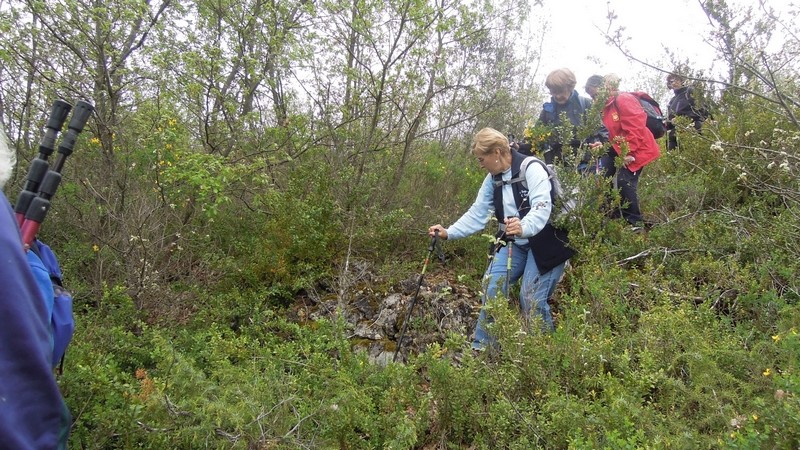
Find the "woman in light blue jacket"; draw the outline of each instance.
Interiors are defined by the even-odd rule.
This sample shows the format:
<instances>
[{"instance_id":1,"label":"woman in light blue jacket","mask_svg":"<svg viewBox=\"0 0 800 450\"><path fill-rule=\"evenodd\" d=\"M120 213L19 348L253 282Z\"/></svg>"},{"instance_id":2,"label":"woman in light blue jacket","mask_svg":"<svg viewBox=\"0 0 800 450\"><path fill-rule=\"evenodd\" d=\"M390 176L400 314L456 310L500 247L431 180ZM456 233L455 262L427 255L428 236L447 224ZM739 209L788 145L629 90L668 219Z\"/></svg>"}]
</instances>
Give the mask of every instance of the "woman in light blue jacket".
<instances>
[{"instance_id":1,"label":"woman in light blue jacket","mask_svg":"<svg viewBox=\"0 0 800 450\"><path fill-rule=\"evenodd\" d=\"M507 286L521 279L520 308L524 318L529 318L532 307L543 322L543 330L552 330L554 326L548 301L564 271L565 264L574 252L567 246L565 234L559 232L549 222L552 206L552 188L548 173L540 160L512 151L505 135L491 128L483 128L474 137L472 151L481 167L488 172L471 207L453 224L446 228L439 224L429 227L429 234L433 237L437 230L441 239L459 239L483 231L494 213L500 224L499 234L506 244L499 248L484 276L482 304L496 297L499 289L508 298ZM482 307L478 320L472 345L473 349L482 349L495 342L485 329L490 320ZM511 261L510 271L506 266L510 255Z\"/></svg>"}]
</instances>

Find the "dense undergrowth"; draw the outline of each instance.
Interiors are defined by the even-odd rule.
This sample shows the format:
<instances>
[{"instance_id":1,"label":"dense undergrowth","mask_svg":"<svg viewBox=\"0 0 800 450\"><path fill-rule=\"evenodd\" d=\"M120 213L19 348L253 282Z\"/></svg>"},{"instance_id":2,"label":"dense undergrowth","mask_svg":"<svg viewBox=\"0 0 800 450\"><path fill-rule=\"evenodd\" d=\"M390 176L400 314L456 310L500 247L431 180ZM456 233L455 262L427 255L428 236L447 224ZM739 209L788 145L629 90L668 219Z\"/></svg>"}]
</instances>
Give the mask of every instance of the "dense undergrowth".
<instances>
[{"instance_id":1,"label":"dense undergrowth","mask_svg":"<svg viewBox=\"0 0 800 450\"><path fill-rule=\"evenodd\" d=\"M783 123L722 121L707 126L704 135L682 134L682 146L646 168L640 186L643 209L654 226L646 233L635 233L619 221L610 221L593 206L604 190L596 178L566 180L580 185L585 208L569 225L578 252L556 294L557 330L549 335L521 332L520 320L502 299L491 306L501 351L475 355L466 350L467 335L453 334L402 364L376 365L351 348L343 320L295 321L285 314L297 296L335 296L346 309L350 291L368 279L378 291L416 272L427 243L427 225L451 222L470 204L482 175L466 153L454 158L436 147L413 163L395 195L407 199L405 207L384 210L374 201L368 209L347 208L336 195L346 174L330 174L319 158L296 163L279 189L267 189L241 203L232 193L199 228L185 227L173 272L157 274L167 282L144 282L138 290L120 281L97 285L92 275L118 263L89 239L66 241L59 246L66 272L77 295L77 331L60 382L74 418L70 448L364 448L788 448L800 446L800 322L798 274L800 270L800 208L798 198L797 132L781 132ZM445 243L451 270L476 291L483 268L483 238Z\"/></svg>"}]
</instances>

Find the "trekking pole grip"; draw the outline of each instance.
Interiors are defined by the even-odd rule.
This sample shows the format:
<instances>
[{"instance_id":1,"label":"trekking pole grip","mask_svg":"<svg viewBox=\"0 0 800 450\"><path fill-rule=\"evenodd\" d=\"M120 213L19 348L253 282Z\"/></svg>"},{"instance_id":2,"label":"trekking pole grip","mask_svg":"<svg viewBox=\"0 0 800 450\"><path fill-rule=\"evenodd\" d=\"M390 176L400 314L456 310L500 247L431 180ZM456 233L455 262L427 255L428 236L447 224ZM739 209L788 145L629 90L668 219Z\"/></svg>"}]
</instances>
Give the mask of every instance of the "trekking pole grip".
<instances>
[{"instance_id":1,"label":"trekking pole grip","mask_svg":"<svg viewBox=\"0 0 800 450\"><path fill-rule=\"evenodd\" d=\"M72 117L68 125L68 130L64 135L58 149L59 154L54 166L53 171L60 173L66 158L72 154L78 135L82 132L91 114L94 110L93 106L87 102L83 101L78 101L75 106Z\"/></svg>"},{"instance_id":2,"label":"trekking pole grip","mask_svg":"<svg viewBox=\"0 0 800 450\"><path fill-rule=\"evenodd\" d=\"M52 110L46 125L45 131L39 146L39 155L31 161L25 186L18 196L15 206L15 212L17 223L21 227L25 219L26 213L31 203L36 196L42 182L48 170L49 166L47 159L53 152L55 148L55 141L72 107L72 105L63 100L58 99L53 103Z\"/></svg>"},{"instance_id":3,"label":"trekking pole grip","mask_svg":"<svg viewBox=\"0 0 800 450\"><path fill-rule=\"evenodd\" d=\"M48 170L42 182L38 193L32 200L25 213L24 221L20 228L23 240L23 244L29 246L33 241L51 206L51 199L55 194L62 179L61 172L67 157L71 155L78 136L82 131L94 109L92 105L84 101L78 101L76 105L71 119L68 125L68 130L63 136L58 149L58 157L52 168Z\"/></svg>"}]
</instances>

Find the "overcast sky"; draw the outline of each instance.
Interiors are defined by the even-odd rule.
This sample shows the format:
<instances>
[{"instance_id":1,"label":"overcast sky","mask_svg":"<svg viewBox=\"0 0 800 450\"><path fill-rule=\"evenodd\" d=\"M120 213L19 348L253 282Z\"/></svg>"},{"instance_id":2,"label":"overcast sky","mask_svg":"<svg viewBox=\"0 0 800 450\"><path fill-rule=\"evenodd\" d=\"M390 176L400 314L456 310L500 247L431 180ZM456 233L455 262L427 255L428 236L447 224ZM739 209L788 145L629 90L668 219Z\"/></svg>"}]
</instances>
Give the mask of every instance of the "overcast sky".
<instances>
[{"instance_id":1,"label":"overcast sky","mask_svg":"<svg viewBox=\"0 0 800 450\"><path fill-rule=\"evenodd\" d=\"M544 8L534 7L532 24L549 19L550 29L545 36L542 63L536 78L540 85L551 70L566 66L575 72L580 94L586 79L593 74L618 73L622 78L622 89L631 89L645 77L658 77L657 72L650 70L639 64L630 62L617 49L607 45L601 31L608 30L608 5L617 15L614 28L625 26L625 36L630 38L627 44L633 54L658 66L670 67L670 60L665 49L669 48L682 59L688 58L695 68L707 70L712 68L714 52L702 39L709 31L708 20L702 11L697 0L581 0L546 0ZM771 0L767 3L772 7L785 10L793 0ZM729 0L729 4L740 4L757 5L757 0Z\"/></svg>"},{"instance_id":2,"label":"overcast sky","mask_svg":"<svg viewBox=\"0 0 800 450\"><path fill-rule=\"evenodd\" d=\"M706 29L706 19L696 0L611 0L607 3L602 0L552 0L546 2L545 8L534 8L534 14L542 13L545 19L549 18L550 29L545 35L545 45L543 49L542 66L537 77L541 83L551 70L561 67L568 67L575 73L580 88L591 74L618 73L623 79L623 88L627 88L626 79L632 84L638 73L648 72L643 66L630 62L615 48L609 46L601 34L608 29L608 4L618 16L613 27L625 26L625 35L630 38L627 44L633 55L657 65L671 66L665 48L667 47L694 62L705 61L709 64L714 52L704 43L700 31Z\"/></svg>"}]
</instances>

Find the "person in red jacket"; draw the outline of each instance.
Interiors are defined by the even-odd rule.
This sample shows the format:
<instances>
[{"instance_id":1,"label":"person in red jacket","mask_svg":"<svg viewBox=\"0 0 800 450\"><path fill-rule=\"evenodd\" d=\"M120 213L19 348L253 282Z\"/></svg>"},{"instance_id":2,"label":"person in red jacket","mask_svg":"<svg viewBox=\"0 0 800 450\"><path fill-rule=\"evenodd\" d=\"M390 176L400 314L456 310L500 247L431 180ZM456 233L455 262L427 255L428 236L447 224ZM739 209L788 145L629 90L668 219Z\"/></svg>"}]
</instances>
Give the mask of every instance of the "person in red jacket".
<instances>
[{"instance_id":1,"label":"person in red jacket","mask_svg":"<svg viewBox=\"0 0 800 450\"><path fill-rule=\"evenodd\" d=\"M660 149L652 134L646 127L647 116L636 97L626 92L619 92L620 78L615 74L609 74L604 77L604 86L609 95L602 112L603 123L608 130L610 147L607 153L601 157L598 166L598 172L607 177L616 177L616 184L621 196L621 208L612 212L612 217L621 217L635 227L642 226L644 221L639 205L638 192L638 182L644 167L660 156ZM621 159L621 167L617 168L616 159ZM595 148L602 145L601 143L591 144Z\"/></svg>"}]
</instances>

